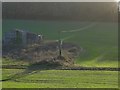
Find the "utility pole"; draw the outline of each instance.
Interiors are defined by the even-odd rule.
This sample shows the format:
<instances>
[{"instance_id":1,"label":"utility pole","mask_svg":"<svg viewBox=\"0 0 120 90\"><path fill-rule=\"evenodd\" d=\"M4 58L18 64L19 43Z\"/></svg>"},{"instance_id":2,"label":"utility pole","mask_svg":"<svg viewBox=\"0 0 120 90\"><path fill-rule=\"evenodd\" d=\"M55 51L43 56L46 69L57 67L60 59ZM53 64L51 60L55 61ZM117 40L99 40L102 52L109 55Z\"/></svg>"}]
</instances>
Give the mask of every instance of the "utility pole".
<instances>
[{"instance_id":1,"label":"utility pole","mask_svg":"<svg viewBox=\"0 0 120 90\"><path fill-rule=\"evenodd\" d=\"M62 32L58 31L58 35L59 39L58 42L59 54L60 58L62 55L62 44L61 37L61 33Z\"/></svg>"},{"instance_id":2,"label":"utility pole","mask_svg":"<svg viewBox=\"0 0 120 90\"><path fill-rule=\"evenodd\" d=\"M62 42L63 41L59 40L59 56L62 56Z\"/></svg>"}]
</instances>

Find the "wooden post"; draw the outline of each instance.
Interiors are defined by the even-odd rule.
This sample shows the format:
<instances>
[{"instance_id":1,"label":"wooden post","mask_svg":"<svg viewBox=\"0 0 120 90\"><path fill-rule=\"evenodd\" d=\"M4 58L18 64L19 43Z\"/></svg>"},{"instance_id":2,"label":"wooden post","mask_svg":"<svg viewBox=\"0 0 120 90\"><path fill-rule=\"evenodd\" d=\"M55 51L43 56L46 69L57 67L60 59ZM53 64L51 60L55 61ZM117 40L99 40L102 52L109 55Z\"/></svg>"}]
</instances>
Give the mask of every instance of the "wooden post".
<instances>
[{"instance_id":1,"label":"wooden post","mask_svg":"<svg viewBox=\"0 0 120 90\"><path fill-rule=\"evenodd\" d=\"M59 51L59 55L61 58L62 54L62 45L61 36L61 32L59 30L58 33L59 38L58 42L59 46L58 44Z\"/></svg>"},{"instance_id":2,"label":"wooden post","mask_svg":"<svg viewBox=\"0 0 120 90\"><path fill-rule=\"evenodd\" d=\"M59 40L59 56L61 56L61 48L62 48L61 44L61 40Z\"/></svg>"}]
</instances>

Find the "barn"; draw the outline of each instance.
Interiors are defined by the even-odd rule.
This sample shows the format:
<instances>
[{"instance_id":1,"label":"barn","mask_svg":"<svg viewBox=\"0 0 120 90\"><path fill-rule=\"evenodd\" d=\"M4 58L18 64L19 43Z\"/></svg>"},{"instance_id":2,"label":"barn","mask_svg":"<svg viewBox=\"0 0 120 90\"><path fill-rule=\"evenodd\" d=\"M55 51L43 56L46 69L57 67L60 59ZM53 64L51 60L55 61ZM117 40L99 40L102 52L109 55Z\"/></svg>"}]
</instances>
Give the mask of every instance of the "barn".
<instances>
[{"instance_id":1,"label":"barn","mask_svg":"<svg viewBox=\"0 0 120 90\"><path fill-rule=\"evenodd\" d=\"M12 30L8 32L6 32L3 36L2 40L3 44L3 45L7 46L5 45L12 45L10 44L14 45L12 44L16 45L18 44L21 45L26 46L27 45L41 42L43 39L43 35L34 33L32 32L26 31L28 30L15 29L13 30Z\"/></svg>"}]
</instances>

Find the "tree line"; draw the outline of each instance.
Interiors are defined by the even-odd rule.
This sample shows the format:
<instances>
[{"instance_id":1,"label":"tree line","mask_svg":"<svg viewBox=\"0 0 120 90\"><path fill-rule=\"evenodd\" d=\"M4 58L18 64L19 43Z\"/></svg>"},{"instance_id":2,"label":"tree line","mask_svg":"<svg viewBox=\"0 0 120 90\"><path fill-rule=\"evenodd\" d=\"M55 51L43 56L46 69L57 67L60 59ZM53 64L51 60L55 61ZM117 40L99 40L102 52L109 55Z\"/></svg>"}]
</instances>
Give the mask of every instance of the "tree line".
<instances>
[{"instance_id":1,"label":"tree line","mask_svg":"<svg viewBox=\"0 0 120 90\"><path fill-rule=\"evenodd\" d=\"M47 20L72 20L89 21L115 21L119 18L117 16L118 14L117 3L113 2L3 2L3 6L2 10L3 14L3 19L33 19L42 20L40 19Z\"/></svg>"}]
</instances>

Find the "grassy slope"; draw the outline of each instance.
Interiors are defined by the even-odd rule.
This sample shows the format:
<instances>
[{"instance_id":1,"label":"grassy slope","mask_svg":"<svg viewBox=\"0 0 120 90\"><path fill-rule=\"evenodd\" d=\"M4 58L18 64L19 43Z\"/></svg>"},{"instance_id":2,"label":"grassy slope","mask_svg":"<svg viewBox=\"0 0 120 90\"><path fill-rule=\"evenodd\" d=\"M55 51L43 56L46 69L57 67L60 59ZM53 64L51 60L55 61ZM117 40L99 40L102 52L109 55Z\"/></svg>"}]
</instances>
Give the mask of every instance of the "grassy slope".
<instances>
[{"instance_id":1,"label":"grassy slope","mask_svg":"<svg viewBox=\"0 0 120 90\"><path fill-rule=\"evenodd\" d=\"M83 48L83 52L80 55L76 60L76 63L83 66L105 66L109 67L109 66L113 67L117 67L117 59L118 61L117 54L117 49L118 51L117 42L118 41L117 39L118 35L117 37L118 30L117 29L117 24L113 23L98 23L94 26L89 28L82 31L70 33L62 33L61 37L64 38L71 37L65 41L67 41L72 42L77 44ZM92 23L88 22L71 22L59 21L61 22L55 21L34 21L12 20L6 20L8 21L3 21L3 33L10 30L14 28L24 29L38 33L42 33L45 37L45 39L52 39L56 40L58 37L58 30L69 30L78 29L80 28L88 25Z\"/></svg>"},{"instance_id":2,"label":"grassy slope","mask_svg":"<svg viewBox=\"0 0 120 90\"><path fill-rule=\"evenodd\" d=\"M76 71L78 70L74 71L54 70L44 70L46 71L42 70L44 71L37 71L37 73L31 74L27 74L27 76L22 76L22 77L17 79L17 82L13 81L9 81L3 82L3 89L4 87L7 88L29 88L27 87L32 88L69 88L67 87L72 88L117 88L118 86L118 72L104 71ZM7 70L8 72L6 72L6 70L5 69L4 75L4 77L6 73L10 72L14 72L15 70L13 70L11 69Z\"/></svg>"},{"instance_id":3,"label":"grassy slope","mask_svg":"<svg viewBox=\"0 0 120 90\"><path fill-rule=\"evenodd\" d=\"M9 79L10 78L15 74L19 73L23 71L23 69L3 69L2 72L2 80Z\"/></svg>"},{"instance_id":4,"label":"grassy slope","mask_svg":"<svg viewBox=\"0 0 120 90\"><path fill-rule=\"evenodd\" d=\"M30 88L35 88L42 87L49 88L47 87L54 88L60 88L64 87L67 88L67 87L71 88L75 87L86 88L117 88L118 86L118 72L104 71L75 71L55 70L48 70L44 71L38 71L37 73L24 75L20 78L18 78L18 80L20 82L10 81L3 82L3 88ZM62 33L62 38L64 38L72 36L72 37L66 40L67 41L72 42L77 44L83 48L83 52L79 55L81 56L76 59L76 63L80 65L87 66L107 66L116 67L117 65L117 49L118 51L117 44L117 26L116 24L108 23L97 23L95 26L85 30L79 32L69 33ZM6 20L8 21L3 21L3 33L10 30L14 28L24 29L39 33L41 33L44 35L46 39L57 39L58 37L57 30L66 30L77 29L84 26L89 25L89 22L83 22L85 23L77 22L66 22L46 21L22 21L18 20L16 21L10 20ZM19 73L24 71L24 69L3 69L3 79L11 78L14 74ZM28 63L23 63L22 61L18 62L14 62L9 60L4 60L3 64L5 65L8 64L12 65L23 64L28 65Z\"/></svg>"}]
</instances>

